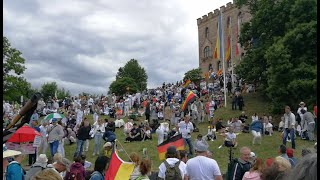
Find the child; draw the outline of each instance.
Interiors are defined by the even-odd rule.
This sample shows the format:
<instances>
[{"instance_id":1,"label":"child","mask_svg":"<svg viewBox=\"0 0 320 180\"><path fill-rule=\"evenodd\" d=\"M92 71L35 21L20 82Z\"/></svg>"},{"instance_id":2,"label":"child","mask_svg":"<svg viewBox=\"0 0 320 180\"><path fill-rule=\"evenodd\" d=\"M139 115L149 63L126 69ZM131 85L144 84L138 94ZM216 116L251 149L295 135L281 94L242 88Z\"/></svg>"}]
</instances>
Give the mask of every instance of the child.
<instances>
[{"instance_id":1,"label":"child","mask_svg":"<svg viewBox=\"0 0 320 180\"><path fill-rule=\"evenodd\" d=\"M202 135L203 134L198 134L197 138L194 142L194 146L196 146L196 144L200 141L202 141L202 143L208 146L208 143L207 142Z\"/></svg>"},{"instance_id":2,"label":"child","mask_svg":"<svg viewBox=\"0 0 320 180\"><path fill-rule=\"evenodd\" d=\"M227 133L219 134L225 137L224 144L224 146L229 147L237 147L236 136L235 132L234 134L234 129L231 127L230 127L228 132ZM220 148L223 146L218 147Z\"/></svg>"},{"instance_id":3,"label":"child","mask_svg":"<svg viewBox=\"0 0 320 180\"><path fill-rule=\"evenodd\" d=\"M112 150L112 143L110 142L106 142L103 147L104 149L104 154L106 157L111 158Z\"/></svg>"},{"instance_id":4,"label":"child","mask_svg":"<svg viewBox=\"0 0 320 180\"><path fill-rule=\"evenodd\" d=\"M216 129L214 125L213 124L209 126L208 127L208 134L206 135L207 137L208 142L209 140L214 141L216 139L216 135L215 132L216 134Z\"/></svg>"}]
</instances>

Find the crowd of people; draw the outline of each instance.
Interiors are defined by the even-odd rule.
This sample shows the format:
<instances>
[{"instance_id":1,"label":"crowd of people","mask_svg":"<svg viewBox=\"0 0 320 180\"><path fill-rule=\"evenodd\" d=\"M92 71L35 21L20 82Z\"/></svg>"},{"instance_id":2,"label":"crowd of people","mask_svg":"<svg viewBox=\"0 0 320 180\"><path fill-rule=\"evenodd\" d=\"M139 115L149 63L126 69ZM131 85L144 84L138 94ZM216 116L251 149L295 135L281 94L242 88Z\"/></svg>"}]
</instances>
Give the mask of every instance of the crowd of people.
<instances>
[{"instance_id":1,"label":"crowd of people","mask_svg":"<svg viewBox=\"0 0 320 180\"><path fill-rule=\"evenodd\" d=\"M38 107L31 117L29 126L41 133L42 138L40 147L36 149L34 154L29 154L29 162L30 170L26 173L22 167L12 166L12 164L21 164L23 157L20 153L4 157L4 170L6 179L44 179L51 175L59 178L69 179L76 176L80 179L104 179L104 174L106 170L116 143L116 128L122 128L126 137L124 142L144 141L157 139L158 145L174 136L181 134L188 151L179 151L174 147L168 147L166 155L166 159L159 167L158 177L164 179L222 179L222 175L218 164L212 156L212 152L208 151L209 146L207 142L216 140L219 136L223 136L224 142L220 147L234 148L238 146L237 137L239 133L249 133L253 135L252 145L261 144L262 137L266 135L272 136L274 131L283 131L283 144L280 148L281 156L275 158L263 160L253 156L249 147L240 147L241 157L234 162L226 174L233 179L248 179L258 175L260 179L267 179L271 177L284 177L296 173L292 168L301 167L301 163L311 166L315 162L306 163L306 158L309 162L317 154L307 149L302 152L310 154L297 162L292 153L295 148L295 137L299 136L304 140L315 141L314 130L317 115L316 107L312 113L306 110L305 103L301 101L296 116L289 106L285 106L285 112L278 126L273 122L272 116L252 114L251 120L242 109L245 103L242 96L243 88L236 88L229 91L229 95L234 99L232 109L242 111L240 117L234 117L228 120L219 119L215 118L215 111L223 105L224 97L221 83L212 87L210 83L202 81L198 87L192 82L186 88L182 82L174 84L164 84L158 88L136 93L128 93L123 96L117 96L113 93L107 96L95 97L90 96L72 97L67 97L62 100L49 97L46 103L42 98L38 103ZM136 164L130 179L148 179L151 174L151 159L142 159L134 152L129 158ZM19 111L20 107L4 101L4 127L9 124L12 119ZM86 161L86 153L89 147L90 139L94 139L94 148L92 156L97 156L93 171L88 170L92 166L91 162ZM198 134L197 139L193 142L191 134L199 131L199 125L203 122L209 122L207 135ZM64 147L75 143L76 147L72 163L65 156ZM188 105L184 111L181 110L181 105L190 91L197 95L196 99ZM65 117L39 120L41 116L46 116L51 113L62 113ZM146 118L141 122L133 122L138 116ZM292 143L292 149L286 148L286 142ZM45 155L49 147L51 158ZM87 117L92 115L92 125ZM12 152L4 147L4 151ZM125 123L124 119L128 119Z\"/></svg>"}]
</instances>

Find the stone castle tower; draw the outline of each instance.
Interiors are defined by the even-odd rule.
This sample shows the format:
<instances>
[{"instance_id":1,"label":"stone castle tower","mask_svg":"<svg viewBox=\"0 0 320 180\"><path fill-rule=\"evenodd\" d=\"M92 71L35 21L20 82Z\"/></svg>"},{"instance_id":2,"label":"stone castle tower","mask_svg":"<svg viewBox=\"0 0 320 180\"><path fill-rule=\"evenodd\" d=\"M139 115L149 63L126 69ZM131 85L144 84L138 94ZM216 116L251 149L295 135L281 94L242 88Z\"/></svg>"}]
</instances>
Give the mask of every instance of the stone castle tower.
<instances>
[{"instance_id":1,"label":"stone castle tower","mask_svg":"<svg viewBox=\"0 0 320 180\"><path fill-rule=\"evenodd\" d=\"M213 55L216 44L217 37L218 23L218 18L221 12L223 13L222 24L223 25L222 29L223 31L224 47L225 53L227 46L228 26L231 30L231 60L225 63L226 72L231 74L232 68L232 64L235 66L240 63L241 57L245 54L243 49L238 42L238 38L240 34L240 29L242 24L249 21L251 18L247 7L243 7L240 9L237 8L235 4L230 2L225 6L220 7L220 10L216 9L215 8L214 12L209 12L208 15L205 15L197 19L198 31L199 60L199 67L201 68L203 77L204 75L209 72L210 68L215 72L218 72L218 70L222 69L222 59L216 59ZM236 52L237 48L239 50Z\"/></svg>"}]
</instances>

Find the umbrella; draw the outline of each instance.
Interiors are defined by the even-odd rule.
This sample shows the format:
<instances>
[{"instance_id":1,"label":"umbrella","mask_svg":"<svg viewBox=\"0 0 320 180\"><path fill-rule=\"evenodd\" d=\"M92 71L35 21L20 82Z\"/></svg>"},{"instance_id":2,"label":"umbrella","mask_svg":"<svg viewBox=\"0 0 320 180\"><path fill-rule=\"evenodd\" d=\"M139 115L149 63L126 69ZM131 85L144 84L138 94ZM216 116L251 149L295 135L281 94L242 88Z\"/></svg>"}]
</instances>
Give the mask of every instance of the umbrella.
<instances>
[{"instance_id":1,"label":"umbrella","mask_svg":"<svg viewBox=\"0 0 320 180\"><path fill-rule=\"evenodd\" d=\"M52 113L48 115L43 119L46 120L50 120L54 118L58 119L62 118L61 119L65 117L63 114L57 113Z\"/></svg>"},{"instance_id":2,"label":"umbrella","mask_svg":"<svg viewBox=\"0 0 320 180\"><path fill-rule=\"evenodd\" d=\"M33 128L28 126L23 126L17 130L8 140L7 142L21 143L26 142L34 141L35 136L41 136L41 134Z\"/></svg>"}]
</instances>

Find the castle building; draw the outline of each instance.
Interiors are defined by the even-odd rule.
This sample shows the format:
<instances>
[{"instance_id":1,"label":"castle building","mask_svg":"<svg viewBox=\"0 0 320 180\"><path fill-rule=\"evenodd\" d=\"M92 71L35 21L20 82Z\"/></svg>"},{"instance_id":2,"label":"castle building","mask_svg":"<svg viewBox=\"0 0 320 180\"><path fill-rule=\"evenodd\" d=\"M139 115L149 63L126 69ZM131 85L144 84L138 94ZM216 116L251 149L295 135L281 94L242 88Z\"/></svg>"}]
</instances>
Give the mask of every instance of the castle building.
<instances>
[{"instance_id":1,"label":"castle building","mask_svg":"<svg viewBox=\"0 0 320 180\"><path fill-rule=\"evenodd\" d=\"M218 18L221 12L222 14L222 26L224 44L225 58L228 44L229 41L230 47L230 60L225 61L225 65L226 73L231 74L233 67L240 63L241 59L245 53L243 47L240 47L240 43L238 43L238 39L240 34L241 25L246 22L249 22L252 16L251 16L247 7L243 7L240 9L237 8L235 4L230 2L225 6L220 7L220 10L216 9L212 12L209 12L208 15L205 15L197 19L198 31L199 60L199 67L201 68L203 77L211 70L215 72L221 71L223 67L222 64L222 59L214 57L214 51L216 44L217 39L218 23Z\"/></svg>"}]
</instances>

